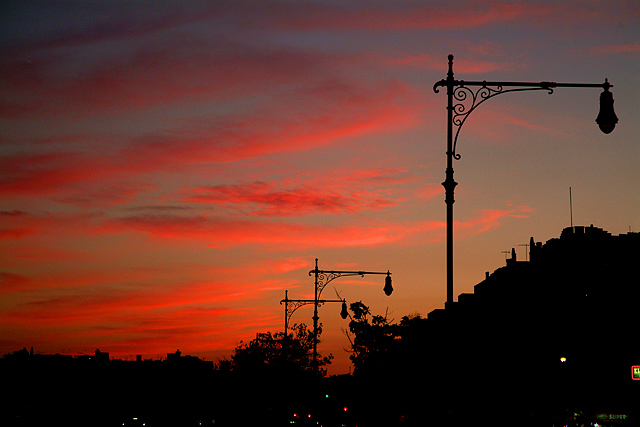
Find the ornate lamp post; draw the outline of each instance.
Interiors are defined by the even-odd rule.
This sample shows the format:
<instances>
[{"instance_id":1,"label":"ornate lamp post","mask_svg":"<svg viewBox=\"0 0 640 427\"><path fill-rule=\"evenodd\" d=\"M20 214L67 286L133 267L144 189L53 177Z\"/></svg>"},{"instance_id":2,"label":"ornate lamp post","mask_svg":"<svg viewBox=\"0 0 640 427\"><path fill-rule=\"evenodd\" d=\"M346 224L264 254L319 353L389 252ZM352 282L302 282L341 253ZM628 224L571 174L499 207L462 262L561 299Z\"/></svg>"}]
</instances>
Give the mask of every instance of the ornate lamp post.
<instances>
[{"instance_id":1,"label":"ornate lamp post","mask_svg":"<svg viewBox=\"0 0 640 427\"><path fill-rule=\"evenodd\" d=\"M356 276L364 276L368 274L386 275L385 280L385 285L383 289L387 296L391 295L393 290L391 276L390 272L347 271L331 270L332 271L318 269L318 260L316 257L315 262L315 269L309 272L309 276L315 275L315 287L314 300L294 300L288 299L288 291L285 291L285 299L279 302L285 304L285 337L287 336L288 324L291 316L295 310L304 305L314 303L314 315L313 317L314 325L313 367L317 367L318 322L319 318L318 313L318 306L326 302L343 302L341 315L344 320L348 316L346 300L321 300L320 297L322 292L328 283L339 277Z\"/></svg>"},{"instance_id":2,"label":"ornate lamp post","mask_svg":"<svg viewBox=\"0 0 640 427\"><path fill-rule=\"evenodd\" d=\"M445 189L445 201L447 208L447 305L453 302L453 217L454 191L457 184L453 177L453 159L459 160L461 156L455 152L458 136L463 125L471 112L488 99L504 93L540 90L546 90L549 94L553 93L554 88L561 87L588 88L604 88L600 96L600 112L596 120L602 132L608 134L612 132L618 120L613 109L613 96L609 90L612 86L606 78L604 83L596 84L540 82L463 81L454 79L453 66L453 55L449 55L447 78L434 83L434 92L439 93L439 87L446 87L448 100L447 111L447 166L445 174L445 180L442 184ZM457 129L454 136L453 131L454 125ZM474 91L469 87L478 87ZM513 89L503 89L506 87L513 87Z\"/></svg>"}]
</instances>

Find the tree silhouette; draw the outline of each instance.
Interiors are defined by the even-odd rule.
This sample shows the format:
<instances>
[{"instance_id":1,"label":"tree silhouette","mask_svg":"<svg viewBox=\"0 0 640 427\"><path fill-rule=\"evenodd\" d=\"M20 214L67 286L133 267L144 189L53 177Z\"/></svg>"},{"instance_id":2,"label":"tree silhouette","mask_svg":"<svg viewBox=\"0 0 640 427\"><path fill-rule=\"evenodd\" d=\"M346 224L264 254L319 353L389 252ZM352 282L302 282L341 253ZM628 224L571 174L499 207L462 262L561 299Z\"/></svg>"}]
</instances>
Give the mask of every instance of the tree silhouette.
<instances>
[{"instance_id":1,"label":"tree silhouette","mask_svg":"<svg viewBox=\"0 0 640 427\"><path fill-rule=\"evenodd\" d=\"M241 342L235 349L230 362L231 370L238 373L256 376L281 376L318 375L322 376L326 375L326 366L330 364L333 358L331 354L325 357L319 356L318 361L318 371L314 370L312 360L314 333L302 323L292 326L292 332L285 337L283 332L273 333L269 332L257 334L256 338L247 343ZM322 332L322 325L319 325L318 338Z\"/></svg>"},{"instance_id":2,"label":"tree silhouette","mask_svg":"<svg viewBox=\"0 0 640 427\"><path fill-rule=\"evenodd\" d=\"M258 333L255 339L248 342L240 342L230 359L224 359L218 362L218 368L225 391L221 405L225 408L225 419L221 419L221 425L288 425L293 414L310 404L316 402L314 392L326 373L325 366L331 363L332 355L318 358L318 369L313 369L313 353L314 333L303 323L294 325L286 337L283 332ZM318 331L318 337L322 332L320 324Z\"/></svg>"},{"instance_id":3,"label":"tree silhouette","mask_svg":"<svg viewBox=\"0 0 640 427\"><path fill-rule=\"evenodd\" d=\"M354 366L354 374L359 375L371 374L376 375L389 368L389 363L398 351L399 325L391 324L387 316L373 315L368 307L360 301L350 304L350 309L353 315L349 324L349 331L347 335L351 343L351 352L350 359Z\"/></svg>"}]
</instances>

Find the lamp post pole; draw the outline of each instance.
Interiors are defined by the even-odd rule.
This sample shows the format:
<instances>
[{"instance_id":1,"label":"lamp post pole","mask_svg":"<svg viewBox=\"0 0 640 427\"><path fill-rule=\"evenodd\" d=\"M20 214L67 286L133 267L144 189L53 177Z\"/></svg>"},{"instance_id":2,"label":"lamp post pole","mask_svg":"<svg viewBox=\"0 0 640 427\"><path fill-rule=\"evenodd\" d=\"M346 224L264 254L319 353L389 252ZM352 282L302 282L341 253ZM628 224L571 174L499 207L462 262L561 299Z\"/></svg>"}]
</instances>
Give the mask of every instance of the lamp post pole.
<instances>
[{"instance_id":1,"label":"lamp post pole","mask_svg":"<svg viewBox=\"0 0 640 427\"><path fill-rule=\"evenodd\" d=\"M618 120L613 109L613 96L609 90L612 86L606 78L604 83L594 84L574 83L538 82L467 81L454 79L453 66L453 55L449 55L447 78L434 83L434 92L439 93L439 87L447 87L447 165L443 184L445 191L445 201L447 208L447 298L445 306L454 303L453 284L453 215L454 193L457 184L454 179L453 160L458 160L462 157L456 153L456 146L459 132L470 113L485 101L493 97L504 93L541 90L546 90L551 95L555 88L561 87L584 88L600 88L604 89L600 96L600 111L596 120L602 132L606 134L612 132ZM513 89L503 89L509 86ZM469 89L477 86L476 90ZM457 128L454 136L454 127Z\"/></svg>"}]
</instances>

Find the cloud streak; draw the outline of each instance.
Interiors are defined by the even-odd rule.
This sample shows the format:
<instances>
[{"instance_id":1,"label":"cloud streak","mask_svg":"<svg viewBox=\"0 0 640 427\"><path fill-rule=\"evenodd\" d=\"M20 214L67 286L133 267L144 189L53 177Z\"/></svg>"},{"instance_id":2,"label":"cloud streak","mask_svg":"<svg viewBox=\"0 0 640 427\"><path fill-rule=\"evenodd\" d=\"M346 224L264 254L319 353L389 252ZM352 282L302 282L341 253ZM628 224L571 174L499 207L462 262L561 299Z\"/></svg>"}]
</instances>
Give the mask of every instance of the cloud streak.
<instances>
[{"instance_id":1,"label":"cloud streak","mask_svg":"<svg viewBox=\"0 0 640 427\"><path fill-rule=\"evenodd\" d=\"M368 210L378 210L395 205L400 202L399 198L393 199L385 194L397 193L398 189L386 185L400 184L416 179L407 176L402 171L387 169L378 169L358 172L339 177L325 177L302 183L290 183L285 187L274 182L256 182L244 184L220 185L194 188L183 201L229 208L234 215L287 216L301 216L313 214L352 214Z\"/></svg>"}]
</instances>

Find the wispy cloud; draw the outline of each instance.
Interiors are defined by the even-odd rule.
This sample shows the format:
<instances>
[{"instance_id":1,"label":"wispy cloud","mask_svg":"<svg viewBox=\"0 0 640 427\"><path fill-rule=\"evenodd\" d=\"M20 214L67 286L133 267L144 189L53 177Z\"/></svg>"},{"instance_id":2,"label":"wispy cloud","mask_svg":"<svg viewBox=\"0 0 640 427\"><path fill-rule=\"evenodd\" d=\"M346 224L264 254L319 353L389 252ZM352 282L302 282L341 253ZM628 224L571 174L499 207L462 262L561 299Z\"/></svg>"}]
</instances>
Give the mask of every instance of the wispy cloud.
<instances>
[{"instance_id":1,"label":"wispy cloud","mask_svg":"<svg viewBox=\"0 0 640 427\"><path fill-rule=\"evenodd\" d=\"M591 48L591 52L596 54L605 55L628 54L632 54L640 52L640 43L630 43L626 44L622 44L608 45Z\"/></svg>"},{"instance_id":2,"label":"wispy cloud","mask_svg":"<svg viewBox=\"0 0 640 427\"><path fill-rule=\"evenodd\" d=\"M459 237L463 238L474 235L484 233L499 226L503 220L510 218L526 218L532 210L530 207L524 206L518 206L511 209L487 209L480 212L480 215L466 221L456 221L455 226Z\"/></svg>"},{"instance_id":3,"label":"wispy cloud","mask_svg":"<svg viewBox=\"0 0 640 427\"><path fill-rule=\"evenodd\" d=\"M388 186L415 180L402 171L377 169L372 170L353 172L345 176L324 177L315 177L312 181L296 183L257 182L242 184L207 186L194 188L184 200L185 202L205 204L230 208L233 215L296 216L320 213L333 214L349 213L351 214L365 210L377 210L397 204L399 200Z\"/></svg>"}]
</instances>

